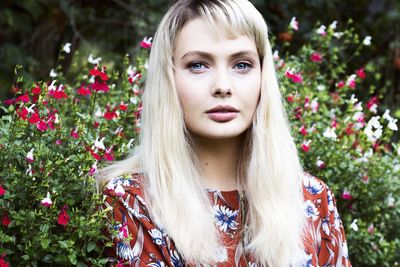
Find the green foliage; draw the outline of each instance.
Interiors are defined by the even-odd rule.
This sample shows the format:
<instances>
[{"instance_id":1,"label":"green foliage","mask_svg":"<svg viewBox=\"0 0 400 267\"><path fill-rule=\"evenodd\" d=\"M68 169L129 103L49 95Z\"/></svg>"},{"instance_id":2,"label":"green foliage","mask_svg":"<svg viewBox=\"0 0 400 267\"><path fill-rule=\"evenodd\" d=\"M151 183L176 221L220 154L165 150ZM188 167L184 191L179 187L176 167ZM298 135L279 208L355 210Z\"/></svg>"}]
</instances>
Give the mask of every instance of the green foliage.
<instances>
[{"instance_id":1,"label":"green foliage","mask_svg":"<svg viewBox=\"0 0 400 267\"><path fill-rule=\"evenodd\" d=\"M93 65L76 50L72 58L70 71L64 74L60 66L55 68L57 76L52 80L30 84L25 83L18 68L13 102L1 107L3 115L0 121L0 185L6 192L0 198L0 254L5 253L5 260L13 265L30 266L56 265L61 266L103 266L105 262L102 251L112 244L104 234L105 212L97 208L103 201L102 195L97 192L93 173L109 161L122 158L135 145L140 126L140 97L146 70L147 50L138 48L134 62L129 56L124 57L123 69L112 69L113 64ZM313 31L301 49L295 53L290 52L290 42L276 44L282 46L281 58L275 57L276 63L292 126L293 135L299 147L300 155L306 170L327 182L336 194L340 211L346 230L350 256L354 266L393 266L400 261L400 207L400 164L399 159L400 145L391 141L396 121L379 106L382 97L377 90L382 78L371 63L351 70L347 63L362 55L368 48L350 26L339 38L334 27L328 27L324 36ZM371 96L367 104L363 104L355 98L360 94ZM59 54L60 65L66 57L65 50Z\"/></svg>"}]
</instances>

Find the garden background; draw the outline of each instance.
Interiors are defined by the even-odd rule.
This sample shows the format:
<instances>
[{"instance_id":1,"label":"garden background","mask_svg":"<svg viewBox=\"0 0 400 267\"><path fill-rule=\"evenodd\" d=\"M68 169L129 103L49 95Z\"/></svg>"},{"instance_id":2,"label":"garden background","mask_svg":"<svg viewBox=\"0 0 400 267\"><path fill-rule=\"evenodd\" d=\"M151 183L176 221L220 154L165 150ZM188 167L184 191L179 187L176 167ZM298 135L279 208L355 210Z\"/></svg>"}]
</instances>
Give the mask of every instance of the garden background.
<instances>
[{"instance_id":1,"label":"garden background","mask_svg":"<svg viewBox=\"0 0 400 267\"><path fill-rule=\"evenodd\" d=\"M110 244L102 233L106 213L95 208L102 200L95 190L94 176L99 168L108 162L123 158L134 145L140 128L140 98L146 73L146 63L153 34L170 1L121 1L6 1L0 2L0 97L1 101L0 123L0 266L103 266L105 262L101 255L103 247ZM350 255L354 266L398 266L400 259L400 153L398 123L400 116L400 4L397 0L341 1L269 1L253 0L269 24L274 46L274 58L292 125L292 129L306 170L326 181L333 189L347 234Z\"/></svg>"}]
</instances>

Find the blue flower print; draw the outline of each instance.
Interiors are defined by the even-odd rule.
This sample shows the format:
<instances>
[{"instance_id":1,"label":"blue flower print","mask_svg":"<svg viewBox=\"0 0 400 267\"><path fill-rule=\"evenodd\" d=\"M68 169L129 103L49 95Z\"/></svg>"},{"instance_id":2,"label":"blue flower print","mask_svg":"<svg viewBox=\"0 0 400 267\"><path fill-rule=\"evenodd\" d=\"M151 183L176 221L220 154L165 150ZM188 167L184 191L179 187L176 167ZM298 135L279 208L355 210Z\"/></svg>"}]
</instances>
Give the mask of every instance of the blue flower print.
<instances>
[{"instance_id":1,"label":"blue flower print","mask_svg":"<svg viewBox=\"0 0 400 267\"><path fill-rule=\"evenodd\" d=\"M155 229L152 229L148 231L151 236L154 243L159 246L164 246L165 244L165 242L162 235L161 231L158 231L160 230L153 228Z\"/></svg>"},{"instance_id":2,"label":"blue flower print","mask_svg":"<svg viewBox=\"0 0 400 267\"><path fill-rule=\"evenodd\" d=\"M216 221L216 225L218 226L221 231L226 232L229 230L236 230L238 225L238 222L236 222L236 218L238 213L238 210L233 211L226 207L227 206L214 205L214 213Z\"/></svg>"},{"instance_id":3,"label":"blue flower print","mask_svg":"<svg viewBox=\"0 0 400 267\"><path fill-rule=\"evenodd\" d=\"M309 176L306 176L303 180L304 187L305 187L307 191L313 195L320 194L323 190L324 189L322 183L313 177Z\"/></svg>"},{"instance_id":4,"label":"blue flower print","mask_svg":"<svg viewBox=\"0 0 400 267\"><path fill-rule=\"evenodd\" d=\"M305 203L305 213L307 218L312 218L313 221L315 221L317 220L319 216L319 212L315 205L314 204L311 200L307 200Z\"/></svg>"},{"instance_id":5,"label":"blue flower print","mask_svg":"<svg viewBox=\"0 0 400 267\"><path fill-rule=\"evenodd\" d=\"M170 254L172 263L174 267L184 267L184 265L182 261L181 260L180 256L176 250L170 250Z\"/></svg>"}]
</instances>

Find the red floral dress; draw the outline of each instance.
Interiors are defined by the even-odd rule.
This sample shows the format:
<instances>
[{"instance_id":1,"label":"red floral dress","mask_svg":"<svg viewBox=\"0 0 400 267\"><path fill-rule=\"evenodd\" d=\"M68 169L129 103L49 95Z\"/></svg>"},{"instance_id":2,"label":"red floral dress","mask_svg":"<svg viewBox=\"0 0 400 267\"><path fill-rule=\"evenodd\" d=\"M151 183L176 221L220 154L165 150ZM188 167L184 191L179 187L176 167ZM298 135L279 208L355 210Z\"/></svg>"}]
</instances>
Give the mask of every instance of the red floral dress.
<instances>
[{"instance_id":1,"label":"red floral dress","mask_svg":"<svg viewBox=\"0 0 400 267\"><path fill-rule=\"evenodd\" d=\"M141 174L135 174L130 176L119 177L110 181L104 192L106 199L103 208L110 208L109 232L113 239L113 247L107 250L106 254L109 258L109 266L151 266L155 267L172 266L190 266L184 262L176 249L173 241L161 226L154 223L148 213L141 188ZM305 260L299 266L315 267L320 266L351 266L348 256L347 245L342 223L337 210L334 198L329 188L320 180L307 174L303 179L304 205L305 214L308 220L308 230L305 243ZM213 206L216 225L220 232L225 249L219 252L220 262L215 266L258 266L251 260L251 256L243 252L240 234L241 224L241 195L237 190L231 191L214 191L208 190Z\"/></svg>"}]
</instances>

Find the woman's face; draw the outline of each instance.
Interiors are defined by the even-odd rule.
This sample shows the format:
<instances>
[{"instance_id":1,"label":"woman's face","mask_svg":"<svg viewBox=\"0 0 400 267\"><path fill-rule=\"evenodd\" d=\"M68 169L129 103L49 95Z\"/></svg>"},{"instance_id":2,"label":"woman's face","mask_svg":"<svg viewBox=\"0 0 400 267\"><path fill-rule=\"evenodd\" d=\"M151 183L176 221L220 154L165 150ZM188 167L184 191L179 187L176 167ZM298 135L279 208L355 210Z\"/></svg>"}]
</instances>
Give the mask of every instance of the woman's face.
<instances>
[{"instance_id":1,"label":"woman's face","mask_svg":"<svg viewBox=\"0 0 400 267\"><path fill-rule=\"evenodd\" d=\"M174 76L177 90L183 110L185 123L189 131L198 137L217 139L222 139L236 137L242 134L251 125L260 95L261 79L261 66L255 43L252 39L244 35L229 36L221 29L213 30L201 19L193 19L185 25L177 37L174 55Z\"/></svg>"}]
</instances>

